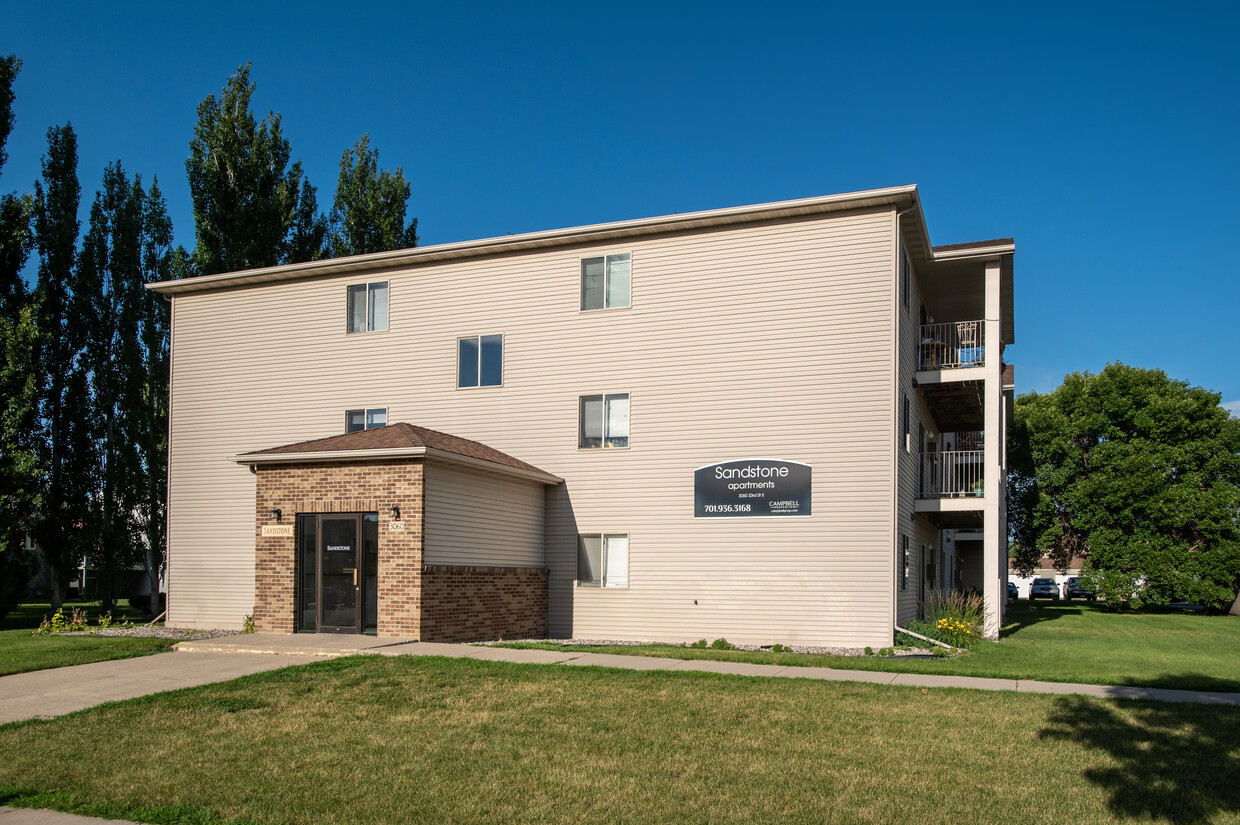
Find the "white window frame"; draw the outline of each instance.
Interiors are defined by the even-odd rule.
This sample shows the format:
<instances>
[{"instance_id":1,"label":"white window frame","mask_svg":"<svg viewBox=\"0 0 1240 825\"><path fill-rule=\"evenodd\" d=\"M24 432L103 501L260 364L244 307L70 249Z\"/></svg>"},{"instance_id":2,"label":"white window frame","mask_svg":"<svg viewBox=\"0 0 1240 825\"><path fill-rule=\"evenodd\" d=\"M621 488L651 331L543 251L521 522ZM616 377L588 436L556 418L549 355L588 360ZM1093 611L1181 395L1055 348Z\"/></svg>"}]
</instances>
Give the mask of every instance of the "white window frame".
<instances>
[{"instance_id":1,"label":"white window frame","mask_svg":"<svg viewBox=\"0 0 1240 825\"><path fill-rule=\"evenodd\" d=\"M503 333L486 333L477 335L457 337L456 342L457 356L456 385L457 389L479 389L503 386L505 377L505 342ZM486 337L498 337L500 341L500 380L498 384L482 384L482 339ZM477 341L478 361L476 371L478 383L471 385L462 385L460 372L461 342L470 340Z\"/></svg>"},{"instance_id":2,"label":"white window frame","mask_svg":"<svg viewBox=\"0 0 1240 825\"><path fill-rule=\"evenodd\" d=\"M580 260L579 273L579 309L583 312L591 312L630 308L632 304L632 252L617 252L589 256ZM603 307L586 307L586 293L585 288L586 268L587 262L602 260L604 269L603 288ZM628 279L629 280L625 303L617 305L610 305L611 265L612 259L617 259L622 257L627 258L629 266Z\"/></svg>"},{"instance_id":3,"label":"white window frame","mask_svg":"<svg viewBox=\"0 0 1240 825\"><path fill-rule=\"evenodd\" d=\"M578 551L576 577L576 587L588 589L629 589L630 583L631 538L628 533L609 531L593 531L578 534ZM581 557L584 552L584 542L585 538L598 538L600 543L598 576L596 580L583 583L581 579ZM610 539L624 539L624 571L621 579L618 583L608 575L608 559Z\"/></svg>"},{"instance_id":4,"label":"white window frame","mask_svg":"<svg viewBox=\"0 0 1240 825\"><path fill-rule=\"evenodd\" d=\"M388 410L385 406L384 408L357 408L346 410L346 434L353 432L358 432L381 427L387 426L387 414ZM350 416L356 413L361 413L363 417L363 421L364 425L362 430L350 430ZM382 413L384 420L384 424L371 424L372 415L376 413Z\"/></svg>"},{"instance_id":5,"label":"white window frame","mask_svg":"<svg viewBox=\"0 0 1240 825\"><path fill-rule=\"evenodd\" d=\"M632 419L632 404L630 392L613 392L607 393L599 392L582 395L578 397L578 449L591 451L604 449L609 450L618 450L629 449L631 445ZM599 398L602 402L601 443L596 446L590 446L585 444L584 410L585 400ZM608 432L609 420L609 402L622 396L628 405L627 430L623 437L625 441L623 445L607 443L612 439L620 436L613 436Z\"/></svg>"},{"instance_id":6,"label":"white window frame","mask_svg":"<svg viewBox=\"0 0 1240 825\"><path fill-rule=\"evenodd\" d=\"M350 284L346 286L346 333L351 335L372 332L386 332L389 326L391 291L389 281L376 281L359 284ZM351 329L352 316L350 300L355 290L364 286L364 301L366 316L365 329ZM378 287L383 287L386 295L384 308L383 327L376 327L376 313L372 313L372 290Z\"/></svg>"}]
</instances>

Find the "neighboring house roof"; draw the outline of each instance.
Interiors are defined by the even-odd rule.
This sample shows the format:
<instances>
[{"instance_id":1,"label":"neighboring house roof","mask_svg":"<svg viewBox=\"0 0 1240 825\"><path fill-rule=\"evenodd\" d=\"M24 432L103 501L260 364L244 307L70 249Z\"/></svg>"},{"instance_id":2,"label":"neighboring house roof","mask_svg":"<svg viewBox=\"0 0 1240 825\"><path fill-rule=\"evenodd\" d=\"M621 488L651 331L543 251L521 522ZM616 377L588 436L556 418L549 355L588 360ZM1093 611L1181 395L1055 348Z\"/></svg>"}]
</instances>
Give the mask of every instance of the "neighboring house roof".
<instances>
[{"instance_id":1,"label":"neighboring house roof","mask_svg":"<svg viewBox=\"0 0 1240 825\"><path fill-rule=\"evenodd\" d=\"M234 457L236 462L248 465L347 461L386 458L409 458L431 456L459 463L485 466L547 483L559 483L561 479L527 463L478 442L402 422L386 426L250 452Z\"/></svg>"}]
</instances>

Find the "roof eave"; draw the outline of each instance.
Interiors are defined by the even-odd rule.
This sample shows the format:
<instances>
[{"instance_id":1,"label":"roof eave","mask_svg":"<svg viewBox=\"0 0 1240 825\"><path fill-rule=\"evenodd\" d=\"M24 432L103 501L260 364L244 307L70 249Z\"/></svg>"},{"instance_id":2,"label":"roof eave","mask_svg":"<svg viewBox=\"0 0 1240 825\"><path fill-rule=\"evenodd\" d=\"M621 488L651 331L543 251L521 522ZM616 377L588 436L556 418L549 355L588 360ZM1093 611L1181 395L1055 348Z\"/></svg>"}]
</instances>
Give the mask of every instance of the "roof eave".
<instances>
[{"instance_id":1,"label":"roof eave","mask_svg":"<svg viewBox=\"0 0 1240 825\"><path fill-rule=\"evenodd\" d=\"M574 244L599 242L621 238L816 214L843 210L904 204L919 206L915 184L873 190L591 225L378 253L187 278L179 280L147 283L146 288L162 294L173 295L230 287L371 271L451 259L456 259Z\"/></svg>"},{"instance_id":2,"label":"roof eave","mask_svg":"<svg viewBox=\"0 0 1240 825\"><path fill-rule=\"evenodd\" d=\"M465 466L551 485L562 483L563 479L542 471L522 468L426 447L401 447L393 448L335 451L267 453L248 453L235 456L231 459L236 463L252 467L281 464L340 463L353 461L424 458Z\"/></svg>"}]
</instances>

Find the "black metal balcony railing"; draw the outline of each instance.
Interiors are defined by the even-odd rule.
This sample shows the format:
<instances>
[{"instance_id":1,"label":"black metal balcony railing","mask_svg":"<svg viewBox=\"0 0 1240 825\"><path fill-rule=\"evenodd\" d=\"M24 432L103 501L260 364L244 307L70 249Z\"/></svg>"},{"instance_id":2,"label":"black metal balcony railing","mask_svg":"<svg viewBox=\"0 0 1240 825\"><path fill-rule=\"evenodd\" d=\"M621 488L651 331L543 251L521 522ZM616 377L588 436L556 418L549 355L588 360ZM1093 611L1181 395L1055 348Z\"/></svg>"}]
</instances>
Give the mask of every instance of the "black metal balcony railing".
<instances>
[{"instance_id":1,"label":"black metal balcony railing","mask_svg":"<svg viewBox=\"0 0 1240 825\"><path fill-rule=\"evenodd\" d=\"M984 495L984 450L958 450L929 452L923 454L922 467L922 482L918 491L921 498L951 498L980 497Z\"/></svg>"},{"instance_id":2,"label":"black metal balcony railing","mask_svg":"<svg viewBox=\"0 0 1240 825\"><path fill-rule=\"evenodd\" d=\"M918 370L952 369L979 366L985 363L984 325L982 321L973 320L920 325L919 361Z\"/></svg>"}]
</instances>

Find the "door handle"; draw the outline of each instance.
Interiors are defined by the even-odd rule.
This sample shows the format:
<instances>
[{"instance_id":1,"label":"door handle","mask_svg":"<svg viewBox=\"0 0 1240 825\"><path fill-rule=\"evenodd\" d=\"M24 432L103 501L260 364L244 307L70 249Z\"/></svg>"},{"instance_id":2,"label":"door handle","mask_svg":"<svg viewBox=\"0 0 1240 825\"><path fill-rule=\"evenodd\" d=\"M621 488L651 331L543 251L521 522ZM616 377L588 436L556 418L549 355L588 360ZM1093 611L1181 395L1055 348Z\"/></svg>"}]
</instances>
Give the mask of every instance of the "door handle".
<instances>
[{"instance_id":1,"label":"door handle","mask_svg":"<svg viewBox=\"0 0 1240 825\"><path fill-rule=\"evenodd\" d=\"M342 572L352 573L353 585L356 587L358 584L358 573L357 568L342 568Z\"/></svg>"}]
</instances>

